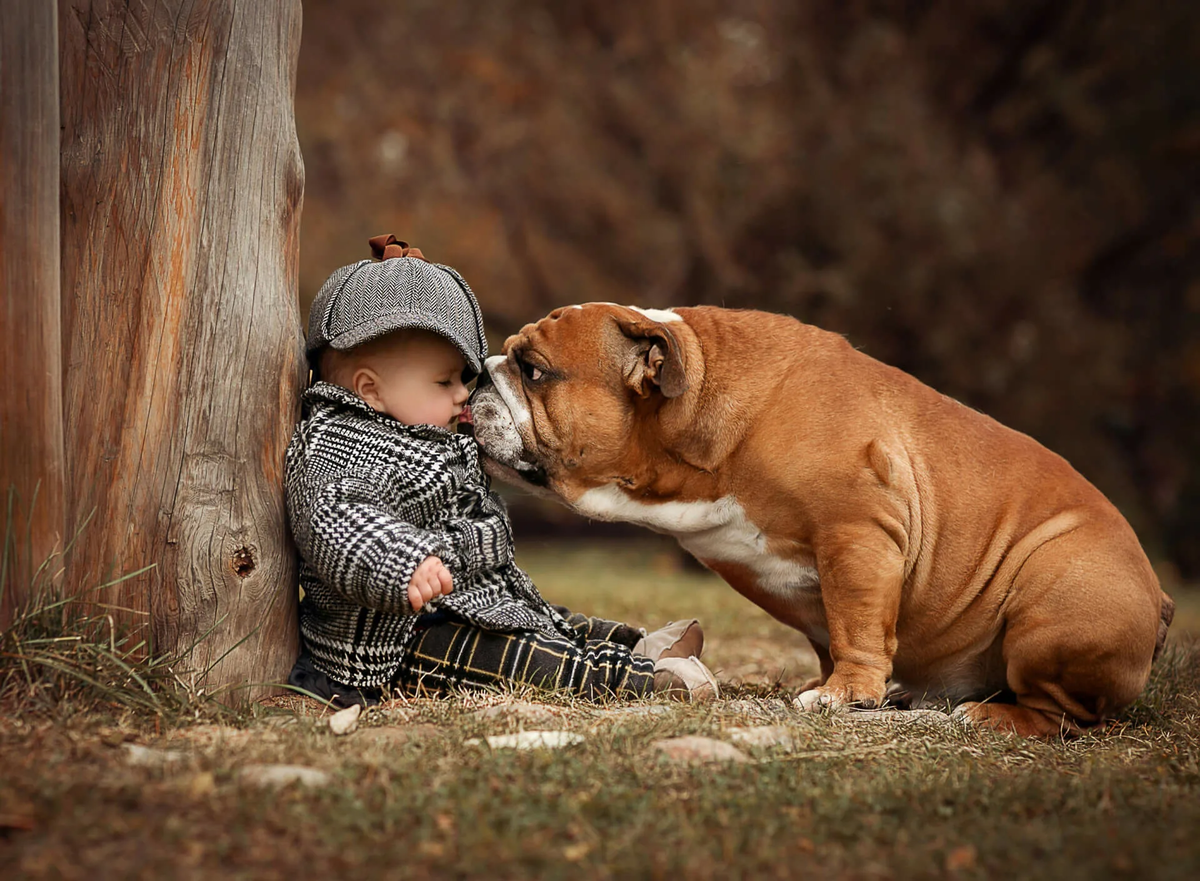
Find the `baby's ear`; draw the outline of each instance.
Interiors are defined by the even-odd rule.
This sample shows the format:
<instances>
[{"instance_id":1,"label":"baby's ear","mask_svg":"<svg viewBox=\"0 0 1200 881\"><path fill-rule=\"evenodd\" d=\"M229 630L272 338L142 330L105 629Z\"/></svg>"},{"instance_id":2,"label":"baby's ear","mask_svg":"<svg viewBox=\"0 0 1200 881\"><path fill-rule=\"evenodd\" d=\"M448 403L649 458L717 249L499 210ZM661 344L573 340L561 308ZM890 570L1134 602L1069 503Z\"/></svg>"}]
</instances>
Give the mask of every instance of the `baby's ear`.
<instances>
[{"instance_id":1,"label":"baby's ear","mask_svg":"<svg viewBox=\"0 0 1200 881\"><path fill-rule=\"evenodd\" d=\"M358 367L354 372L351 379L351 390L366 403L377 411L383 412L383 402L379 394L379 379L375 372L369 367Z\"/></svg>"}]
</instances>

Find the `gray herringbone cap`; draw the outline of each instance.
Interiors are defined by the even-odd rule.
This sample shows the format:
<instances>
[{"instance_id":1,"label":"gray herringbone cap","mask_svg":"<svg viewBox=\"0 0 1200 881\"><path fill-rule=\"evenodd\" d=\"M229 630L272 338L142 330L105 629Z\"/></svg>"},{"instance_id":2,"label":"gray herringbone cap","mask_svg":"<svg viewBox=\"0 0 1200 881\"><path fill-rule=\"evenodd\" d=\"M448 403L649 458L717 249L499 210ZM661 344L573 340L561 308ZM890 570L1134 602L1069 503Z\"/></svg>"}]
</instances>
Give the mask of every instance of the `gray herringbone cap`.
<instances>
[{"instance_id":1,"label":"gray herringbone cap","mask_svg":"<svg viewBox=\"0 0 1200 881\"><path fill-rule=\"evenodd\" d=\"M488 352L480 308L468 284L453 268L414 257L396 257L380 261L364 260L338 269L323 284L311 306L306 351L311 356L326 345L339 350L349 349L397 329L418 328L440 334L454 344L462 354L472 375L479 374Z\"/></svg>"}]
</instances>

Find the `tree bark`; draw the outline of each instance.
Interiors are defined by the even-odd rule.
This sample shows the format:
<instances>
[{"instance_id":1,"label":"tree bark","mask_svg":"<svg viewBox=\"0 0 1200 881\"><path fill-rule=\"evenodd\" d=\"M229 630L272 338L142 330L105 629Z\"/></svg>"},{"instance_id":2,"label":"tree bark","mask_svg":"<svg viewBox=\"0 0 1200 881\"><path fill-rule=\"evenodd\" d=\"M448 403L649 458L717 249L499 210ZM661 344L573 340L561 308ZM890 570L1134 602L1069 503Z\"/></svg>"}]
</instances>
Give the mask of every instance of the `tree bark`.
<instances>
[{"instance_id":1,"label":"tree bark","mask_svg":"<svg viewBox=\"0 0 1200 881\"><path fill-rule=\"evenodd\" d=\"M67 468L72 490L67 523L86 524L75 543L68 573L78 588L92 587L153 564L153 570L106 588L107 600L149 616L153 651L164 655L189 651L195 682L210 692L227 687L235 703L250 699L284 678L298 651L295 556L287 535L282 478L284 452L295 418L303 368L297 297L299 223L304 173L294 126L293 103L301 21L299 0L160 0L60 0L60 52L62 63L62 259Z\"/></svg>"},{"instance_id":2,"label":"tree bark","mask_svg":"<svg viewBox=\"0 0 1200 881\"><path fill-rule=\"evenodd\" d=\"M59 156L58 55L55 6L39 0L18 0L6 4L0 19L0 310L0 540L0 627L27 597L35 581L46 584L61 567L51 556L62 549L64 464L61 377L59 242Z\"/></svg>"}]
</instances>

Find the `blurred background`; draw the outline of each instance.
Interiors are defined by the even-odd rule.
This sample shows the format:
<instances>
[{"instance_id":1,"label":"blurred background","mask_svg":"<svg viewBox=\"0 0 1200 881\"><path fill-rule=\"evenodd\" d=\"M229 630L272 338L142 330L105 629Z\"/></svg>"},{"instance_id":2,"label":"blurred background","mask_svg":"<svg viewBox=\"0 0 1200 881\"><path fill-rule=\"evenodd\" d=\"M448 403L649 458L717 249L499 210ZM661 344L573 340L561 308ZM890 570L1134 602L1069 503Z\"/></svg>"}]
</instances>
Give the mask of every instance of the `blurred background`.
<instances>
[{"instance_id":1,"label":"blurred background","mask_svg":"<svg viewBox=\"0 0 1200 881\"><path fill-rule=\"evenodd\" d=\"M301 248L302 307L334 268L369 255L367 237L389 231L462 272L479 296L493 344L558 305L602 299L654 307L712 304L779 311L845 335L858 347L1060 451L1117 503L1136 527L1167 588L1200 574L1200 4L1151 0L797 3L792 0L494 0L490 2L306 0L295 113L307 172ZM583 524L568 514L510 494L519 537L612 534L618 527Z\"/></svg>"}]
</instances>

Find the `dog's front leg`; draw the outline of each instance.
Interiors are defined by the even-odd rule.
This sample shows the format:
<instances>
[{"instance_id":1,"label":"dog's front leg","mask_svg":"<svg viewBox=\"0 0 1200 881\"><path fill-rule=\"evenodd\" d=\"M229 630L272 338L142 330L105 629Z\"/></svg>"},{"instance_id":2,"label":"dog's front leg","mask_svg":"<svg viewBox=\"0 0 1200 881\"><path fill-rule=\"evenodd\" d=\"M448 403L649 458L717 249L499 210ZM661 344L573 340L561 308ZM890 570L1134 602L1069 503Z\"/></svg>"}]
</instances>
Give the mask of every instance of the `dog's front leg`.
<instances>
[{"instance_id":1,"label":"dog's front leg","mask_svg":"<svg viewBox=\"0 0 1200 881\"><path fill-rule=\"evenodd\" d=\"M877 526L842 527L824 535L817 556L823 606L826 614L832 672L821 686L802 692L795 702L803 709L848 704L877 708L883 701L897 645L896 630L905 565L903 556L891 537Z\"/></svg>"}]
</instances>

